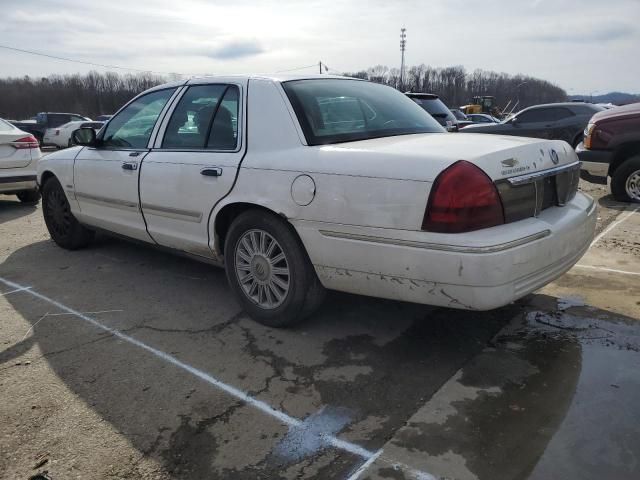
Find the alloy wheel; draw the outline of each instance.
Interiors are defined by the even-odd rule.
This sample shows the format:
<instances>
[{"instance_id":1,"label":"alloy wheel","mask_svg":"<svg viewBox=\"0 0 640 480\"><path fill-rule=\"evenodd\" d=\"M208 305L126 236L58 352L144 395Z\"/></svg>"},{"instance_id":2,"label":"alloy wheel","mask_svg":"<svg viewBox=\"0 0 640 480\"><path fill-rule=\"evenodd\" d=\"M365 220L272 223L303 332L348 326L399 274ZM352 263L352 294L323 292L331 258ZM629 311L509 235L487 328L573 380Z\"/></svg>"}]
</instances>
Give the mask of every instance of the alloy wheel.
<instances>
[{"instance_id":1,"label":"alloy wheel","mask_svg":"<svg viewBox=\"0 0 640 480\"><path fill-rule=\"evenodd\" d=\"M45 199L46 203L44 211L49 221L49 225L57 236L66 236L71 228L71 214L69 206L63 192L58 188L54 188L49 193Z\"/></svg>"},{"instance_id":2,"label":"alloy wheel","mask_svg":"<svg viewBox=\"0 0 640 480\"><path fill-rule=\"evenodd\" d=\"M637 170L629 175L626 181L625 185L625 189L627 194L631 199L636 201L640 201L640 170Z\"/></svg>"},{"instance_id":3,"label":"alloy wheel","mask_svg":"<svg viewBox=\"0 0 640 480\"><path fill-rule=\"evenodd\" d=\"M265 231L257 228L244 232L236 244L235 251L235 272L241 287L246 296L254 303L264 309L274 309L281 305L286 298L289 291L291 274L287 258L282 248L275 238Z\"/></svg>"}]
</instances>

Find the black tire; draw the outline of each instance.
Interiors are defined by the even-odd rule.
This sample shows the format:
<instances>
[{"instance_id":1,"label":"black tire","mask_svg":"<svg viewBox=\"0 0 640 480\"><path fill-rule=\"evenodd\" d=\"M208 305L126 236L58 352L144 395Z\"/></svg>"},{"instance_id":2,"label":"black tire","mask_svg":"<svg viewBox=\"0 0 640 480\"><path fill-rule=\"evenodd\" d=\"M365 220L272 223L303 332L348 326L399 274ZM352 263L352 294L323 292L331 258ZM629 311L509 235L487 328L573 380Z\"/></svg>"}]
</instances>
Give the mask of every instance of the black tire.
<instances>
[{"instance_id":1,"label":"black tire","mask_svg":"<svg viewBox=\"0 0 640 480\"><path fill-rule=\"evenodd\" d=\"M324 297L324 288L321 284L302 244L289 225L274 215L257 209L247 211L239 215L232 223L226 236L224 254L226 275L231 288L241 304L250 317L261 324L272 327L285 327L294 325L310 315L319 307ZM258 236L263 232L277 243L276 250L282 252L287 271L288 288L280 304L266 307L259 305L260 292L256 292L258 299L253 298L244 290L249 286L246 281L241 284L237 261L238 249L242 249L240 242L253 232ZM272 298L276 298L272 291L263 285L263 289ZM273 266L283 264L267 263ZM253 276L255 272L247 270ZM255 282L251 281L251 290Z\"/></svg>"},{"instance_id":2,"label":"black tire","mask_svg":"<svg viewBox=\"0 0 640 480\"><path fill-rule=\"evenodd\" d=\"M20 202L30 205L34 205L37 204L41 197L40 193L37 189L35 190L30 190L19 192L16 194Z\"/></svg>"},{"instance_id":3,"label":"black tire","mask_svg":"<svg viewBox=\"0 0 640 480\"><path fill-rule=\"evenodd\" d=\"M638 178L640 177L640 155L636 155L626 160L620 165L617 168L613 174L611 182L611 190L613 195L616 200L624 202L640 202L640 195L636 193L635 199L630 193L627 182L631 177ZM636 192L640 189L640 185L636 182Z\"/></svg>"},{"instance_id":4,"label":"black tire","mask_svg":"<svg viewBox=\"0 0 640 480\"><path fill-rule=\"evenodd\" d=\"M46 225L52 239L61 247L70 250L76 250L87 246L94 238L95 232L86 228L78 222L71 212L70 207L62 186L56 178L51 178L43 185L42 192L42 205L43 213Z\"/></svg>"}]
</instances>

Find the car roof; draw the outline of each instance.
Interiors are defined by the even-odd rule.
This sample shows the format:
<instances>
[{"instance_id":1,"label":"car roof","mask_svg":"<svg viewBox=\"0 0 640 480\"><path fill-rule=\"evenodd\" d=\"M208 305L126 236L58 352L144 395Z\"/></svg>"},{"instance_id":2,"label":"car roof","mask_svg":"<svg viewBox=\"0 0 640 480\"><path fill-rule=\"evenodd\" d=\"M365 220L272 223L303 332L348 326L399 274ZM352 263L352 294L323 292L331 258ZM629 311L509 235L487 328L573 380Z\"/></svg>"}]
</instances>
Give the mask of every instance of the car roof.
<instances>
[{"instance_id":1,"label":"car roof","mask_svg":"<svg viewBox=\"0 0 640 480\"><path fill-rule=\"evenodd\" d=\"M84 115L78 113L60 112L39 112L39 114L43 114L50 115L54 114L59 115L74 115L84 117Z\"/></svg>"},{"instance_id":2,"label":"car roof","mask_svg":"<svg viewBox=\"0 0 640 480\"><path fill-rule=\"evenodd\" d=\"M532 106L523 109L523 111L526 110L542 108L561 107L574 108L578 106L580 107L592 105L594 108L594 112L600 109L595 105L590 103L576 102L558 102L554 103L541 104Z\"/></svg>"},{"instance_id":3,"label":"car roof","mask_svg":"<svg viewBox=\"0 0 640 480\"><path fill-rule=\"evenodd\" d=\"M340 75L318 74L296 74L275 73L271 74L245 74L215 75L195 76L185 80L180 80L159 85L148 90L146 92L187 85L192 85L220 81L228 81L231 79L235 79L239 81L254 79L270 80L279 83L296 80L323 79L338 79L347 80L366 81L364 80Z\"/></svg>"}]
</instances>

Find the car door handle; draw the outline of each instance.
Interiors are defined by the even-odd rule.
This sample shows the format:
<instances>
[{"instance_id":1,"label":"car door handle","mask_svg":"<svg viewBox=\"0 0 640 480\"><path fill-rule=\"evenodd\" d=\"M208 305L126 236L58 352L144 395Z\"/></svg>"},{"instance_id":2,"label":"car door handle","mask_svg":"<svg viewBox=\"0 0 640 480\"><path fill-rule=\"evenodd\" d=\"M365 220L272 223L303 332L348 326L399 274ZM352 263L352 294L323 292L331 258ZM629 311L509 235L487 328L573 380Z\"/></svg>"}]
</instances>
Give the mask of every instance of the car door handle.
<instances>
[{"instance_id":1,"label":"car door handle","mask_svg":"<svg viewBox=\"0 0 640 480\"><path fill-rule=\"evenodd\" d=\"M138 164L133 162L126 162L122 163L122 168L123 170L134 171L138 169Z\"/></svg>"},{"instance_id":2,"label":"car door handle","mask_svg":"<svg viewBox=\"0 0 640 480\"><path fill-rule=\"evenodd\" d=\"M205 176L218 177L222 175L222 169L220 168L217 167L213 168L206 168L200 171L201 175Z\"/></svg>"}]
</instances>

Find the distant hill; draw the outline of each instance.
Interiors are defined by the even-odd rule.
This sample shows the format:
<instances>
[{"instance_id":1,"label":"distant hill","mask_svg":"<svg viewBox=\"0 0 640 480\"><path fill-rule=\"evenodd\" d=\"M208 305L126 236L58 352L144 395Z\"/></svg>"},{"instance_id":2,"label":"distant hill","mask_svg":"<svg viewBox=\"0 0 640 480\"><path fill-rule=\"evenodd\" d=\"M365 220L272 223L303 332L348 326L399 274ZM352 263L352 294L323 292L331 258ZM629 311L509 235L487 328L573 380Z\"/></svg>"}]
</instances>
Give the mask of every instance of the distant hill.
<instances>
[{"instance_id":1,"label":"distant hill","mask_svg":"<svg viewBox=\"0 0 640 480\"><path fill-rule=\"evenodd\" d=\"M640 102L640 94L632 94L620 92L611 92L603 95L595 95L592 97L589 95L573 95L569 96L570 101L575 99L579 100L583 99L595 103L611 103L617 105L624 105L626 104Z\"/></svg>"}]
</instances>

